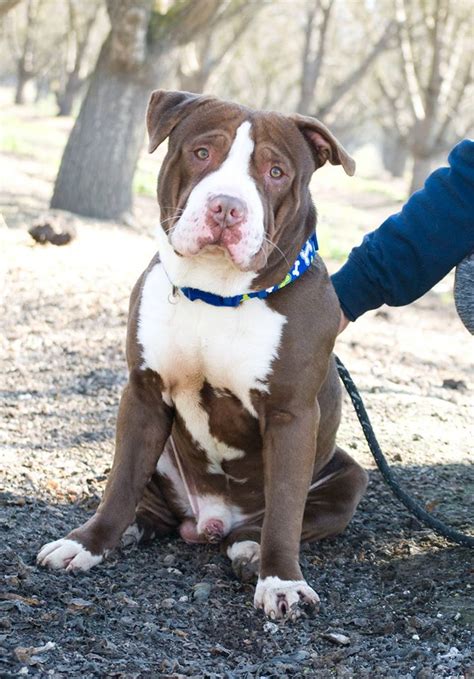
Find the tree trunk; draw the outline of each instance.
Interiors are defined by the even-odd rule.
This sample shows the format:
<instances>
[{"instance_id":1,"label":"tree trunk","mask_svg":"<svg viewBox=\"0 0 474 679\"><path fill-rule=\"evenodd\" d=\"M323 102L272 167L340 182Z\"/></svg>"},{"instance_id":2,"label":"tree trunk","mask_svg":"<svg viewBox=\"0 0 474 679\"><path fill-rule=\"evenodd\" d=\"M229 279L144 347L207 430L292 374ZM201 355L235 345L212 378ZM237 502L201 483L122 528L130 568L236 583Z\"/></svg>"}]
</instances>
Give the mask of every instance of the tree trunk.
<instances>
[{"instance_id":1,"label":"tree trunk","mask_svg":"<svg viewBox=\"0 0 474 679\"><path fill-rule=\"evenodd\" d=\"M34 102L36 104L43 100L47 98L50 92L50 82L47 76L40 76L35 79L36 91Z\"/></svg>"},{"instance_id":2,"label":"tree trunk","mask_svg":"<svg viewBox=\"0 0 474 679\"><path fill-rule=\"evenodd\" d=\"M324 7L318 0L308 9L306 20L305 36L302 60L302 71L299 102L297 106L297 112L304 115L309 115L322 68L325 61L326 44L328 35L329 24L334 1L330 0ZM315 18L318 13L322 13L322 18L318 27L318 46L315 54L312 54L312 36L315 26Z\"/></svg>"},{"instance_id":3,"label":"tree trunk","mask_svg":"<svg viewBox=\"0 0 474 679\"><path fill-rule=\"evenodd\" d=\"M382 143L382 161L385 169L394 177L402 177L404 173L408 156L408 149L405 141L396 135L385 134Z\"/></svg>"},{"instance_id":4,"label":"tree trunk","mask_svg":"<svg viewBox=\"0 0 474 679\"><path fill-rule=\"evenodd\" d=\"M25 103L24 94L24 90L27 83L30 77L26 71L19 65L17 69L17 81L15 91L14 103L18 105L22 105Z\"/></svg>"},{"instance_id":5,"label":"tree trunk","mask_svg":"<svg viewBox=\"0 0 474 679\"><path fill-rule=\"evenodd\" d=\"M69 116L71 115L76 98L80 91L83 83L76 70L73 70L67 77L67 81L63 91L58 93L57 97L58 109L58 116Z\"/></svg>"},{"instance_id":6,"label":"tree trunk","mask_svg":"<svg viewBox=\"0 0 474 679\"><path fill-rule=\"evenodd\" d=\"M93 217L116 219L132 209L132 181L144 137L145 112L152 85L144 75L144 69L121 70L110 59L110 38L104 45L88 91L65 149L50 206Z\"/></svg>"},{"instance_id":7,"label":"tree trunk","mask_svg":"<svg viewBox=\"0 0 474 679\"><path fill-rule=\"evenodd\" d=\"M170 6L167 13L153 12L154 0L106 0L112 29L103 46L84 101L64 151L50 206L93 217L117 219L132 210L132 180L144 139L146 109L150 93L160 81L160 76L169 65L166 58L174 47L196 39L202 30L219 11L220 0L178 0Z\"/></svg>"},{"instance_id":8,"label":"tree trunk","mask_svg":"<svg viewBox=\"0 0 474 679\"><path fill-rule=\"evenodd\" d=\"M423 187L424 183L431 171L432 164L431 157L424 155L420 155L415 153L413 157L413 166L412 177L409 191L409 195L411 195L416 191Z\"/></svg>"},{"instance_id":9,"label":"tree trunk","mask_svg":"<svg viewBox=\"0 0 474 679\"><path fill-rule=\"evenodd\" d=\"M66 87L65 91L58 95L57 100L58 106L58 110L57 117L67 116L71 115L75 100L76 92L71 89Z\"/></svg>"}]
</instances>

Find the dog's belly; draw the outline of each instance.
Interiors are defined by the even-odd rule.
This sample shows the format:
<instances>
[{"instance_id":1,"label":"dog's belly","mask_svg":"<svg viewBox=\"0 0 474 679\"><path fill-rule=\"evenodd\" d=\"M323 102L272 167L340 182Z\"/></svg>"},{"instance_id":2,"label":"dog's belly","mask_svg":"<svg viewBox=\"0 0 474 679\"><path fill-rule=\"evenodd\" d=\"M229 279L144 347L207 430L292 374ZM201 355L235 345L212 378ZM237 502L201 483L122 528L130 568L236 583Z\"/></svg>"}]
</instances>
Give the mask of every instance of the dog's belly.
<instances>
[{"instance_id":1,"label":"dog's belly","mask_svg":"<svg viewBox=\"0 0 474 679\"><path fill-rule=\"evenodd\" d=\"M257 416L252 400L252 392L267 392L272 363L277 356L285 317L269 308L263 300L256 299L250 300L236 308L215 307L200 301L191 302L181 294L173 295L172 287L160 262L148 274L144 283L139 313L138 338L143 350L143 368L150 368L158 373L162 380L164 400L174 407L196 445L208 457L208 470L212 473L222 473L222 461L241 458L245 453L245 428L225 418L225 409L219 403L220 399L235 399L242 411L241 420L247 418L248 423ZM236 433L237 429L243 434L241 443Z\"/></svg>"}]
</instances>

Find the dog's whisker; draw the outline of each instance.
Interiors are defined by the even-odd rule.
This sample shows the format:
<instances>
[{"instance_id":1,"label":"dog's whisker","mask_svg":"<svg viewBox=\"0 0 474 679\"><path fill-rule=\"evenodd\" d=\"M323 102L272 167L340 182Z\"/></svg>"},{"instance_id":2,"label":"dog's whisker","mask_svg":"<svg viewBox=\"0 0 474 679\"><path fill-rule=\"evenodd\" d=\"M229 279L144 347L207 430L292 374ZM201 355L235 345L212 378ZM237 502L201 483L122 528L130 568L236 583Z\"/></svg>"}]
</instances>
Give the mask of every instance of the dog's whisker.
<instances>
[{"instance_id":1,"label":"dog's whisker","mask_svg":"<svg viewBox=\"0 0 474 679\"><path fill-rule=\"evenodd\" d=\"M287 258L285 254L278 245L273 242L272 240L265 236L263 236L265 242L270 245L274 247L282 256L289 267L291 266L291 264ZM269 253L267 253L266 258L266 264L268 261L268 257Z\"/></svg>"},{"instance_id":2,"label":"dog's whisker","mask_svg":"<svg viewBox=\"0 0 474 679\"><path fill-rule=\"evenodd\" d=\"M162 224L173 220L180 215L173 215L173 216L160 220Z\"/></svg>"}]
</instances>

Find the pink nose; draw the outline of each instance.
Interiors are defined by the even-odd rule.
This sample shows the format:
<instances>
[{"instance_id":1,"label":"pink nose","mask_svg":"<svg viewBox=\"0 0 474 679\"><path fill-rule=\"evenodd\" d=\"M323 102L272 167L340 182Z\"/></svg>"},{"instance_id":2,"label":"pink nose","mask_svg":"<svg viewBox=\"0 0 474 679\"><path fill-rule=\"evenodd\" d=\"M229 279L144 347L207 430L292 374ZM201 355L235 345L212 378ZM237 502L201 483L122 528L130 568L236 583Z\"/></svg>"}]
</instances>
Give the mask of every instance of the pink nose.
<instances>
[{"instance_id":1,"label":"pink nose","mask_svg":"<svg viewBox=\"0 0 474 679\"><path fill-rule=\"evenodd\" d=\"M242 223L246 215L246 208L244 203L238 198L222 194L210 199L208 203L208 210L212 220L218 224L221 228L232 227Z\"/></svg>"}]
</instances>

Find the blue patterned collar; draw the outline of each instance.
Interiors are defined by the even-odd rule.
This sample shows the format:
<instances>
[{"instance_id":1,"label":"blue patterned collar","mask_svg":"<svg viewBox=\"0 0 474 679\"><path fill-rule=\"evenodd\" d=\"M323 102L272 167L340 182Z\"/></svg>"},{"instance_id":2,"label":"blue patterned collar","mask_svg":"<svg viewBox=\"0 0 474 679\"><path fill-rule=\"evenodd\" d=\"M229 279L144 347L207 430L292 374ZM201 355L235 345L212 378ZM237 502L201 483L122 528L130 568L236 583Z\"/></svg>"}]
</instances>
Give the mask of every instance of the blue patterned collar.
<instances>
[{"instance_id":1,"label":"blue patterned collar","mask_svg":"<svg viewBox=\"0 0 474 679\"><path fill-rule=\"evenodd\" d=\"M221 296L205 291L194 288L186 287L179 288L186 298L192 301L200 300L205 302L214 306L237 307L244 301L254 298L264 299L274 292L281 289L300 277L311 265L317 253L318 245L315 232L305 243L297 257L292 268L281 283L260 291L255 291L228 297Z\"/></svg>"}]
</instances>

